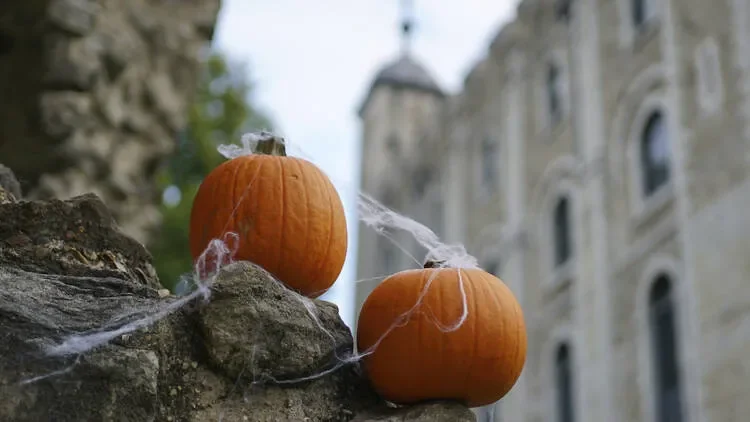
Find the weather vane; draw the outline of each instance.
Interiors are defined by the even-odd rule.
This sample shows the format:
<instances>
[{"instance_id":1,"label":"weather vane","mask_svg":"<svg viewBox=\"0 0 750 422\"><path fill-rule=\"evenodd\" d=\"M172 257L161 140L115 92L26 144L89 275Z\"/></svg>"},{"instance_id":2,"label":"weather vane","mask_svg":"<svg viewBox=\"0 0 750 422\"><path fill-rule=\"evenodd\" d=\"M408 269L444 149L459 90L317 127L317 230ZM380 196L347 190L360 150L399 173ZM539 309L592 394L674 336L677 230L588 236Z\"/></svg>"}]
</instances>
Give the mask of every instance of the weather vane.
<instances>
[{"instance_id":1,"label":"weather vane","mask_svg":"<svg viewBox=\"0 0 750 422\"><path fill-rule=\"evenodd\" d=\"M410 50L411 44L412 29L414 24L413 19L413 0L401 0L401 15L402 13L401 22L402 46L403 54L408 54Z\"/></svg>"}]
</instances>

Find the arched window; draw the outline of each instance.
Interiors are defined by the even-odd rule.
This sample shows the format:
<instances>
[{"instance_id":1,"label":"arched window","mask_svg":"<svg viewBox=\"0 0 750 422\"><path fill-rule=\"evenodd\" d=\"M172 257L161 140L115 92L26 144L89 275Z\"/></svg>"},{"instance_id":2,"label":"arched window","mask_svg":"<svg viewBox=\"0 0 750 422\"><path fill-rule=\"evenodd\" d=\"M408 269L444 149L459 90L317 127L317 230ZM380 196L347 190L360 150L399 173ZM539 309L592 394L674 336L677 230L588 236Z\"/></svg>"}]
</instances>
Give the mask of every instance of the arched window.
<instances>
[{"instance_id":1,"label":"arched window","mask_svg":"<svg viewBox=\"0 0 750 422\"><path fill-rule=\"evenodd\" d=\"M631 8L633 27L639 28L646 22L647 14L648 0L631 0Z\"/></svg>"},{"instance_id":2,"label":"arched window","mask_svg":"<svg viewBox=\"0 0 750 422\"><path fill-rule=\"evenodd\" d=\"M548 112L550 117L550 123L555 124L560 120L562 109L561 86L560 88L561 81L560 70L555 64L551 64L548 68L546 81L547 101Z\"/></svg>"},{"instance_id":3,"label":"arched window","mask_svg":"<svg viewBox=\"0 0 750 422\"><path fill-rule=\"evenodd\" d=\"M647 118L641 137L641 163L643 178L643 193L648 197L669 180L670 173L669 142L666 124L663 114L659 111L655 111Z\"/></svg>"},{"instance_id":4,"label":"arched window","mask_svg":"<svg viewBox=\"0 0 750 422\"><path fill-rule=\"evenodd\" d=\"M561 197L557 202L554 208L553 214L554 232L554 267L560 266L568 261L572 254L572 247L569 199L565 197Z\"/></svg>"},{"instance_id":5,"label":"arched window","mask_svg":"<svg viewBox=\"0 0 750 422\"><path fill-rule=\"evenodd\" d=\"M660 275L656 279L651 289L649 297L649 317L652 347L655 389L655 420L667 422L681 422L683 418L681 406L681 395L680 380L677 359L677 336L675 324L675 308L673 300L671 279L665 275Z\"/></svg>"},{"instance_id":6,"label":"arched window","mask_svg":"<svg viewBox=\"0 0 750 422\"><path fill-rule=\"evenodd\" d=\"M558 348L555 356L556 388L556 400L557 422L574 422L574 408L573 403L574 399L572 387L573 385L572 365L571 353L567 344L563 343Z\"/></svg>"}]
</instances>

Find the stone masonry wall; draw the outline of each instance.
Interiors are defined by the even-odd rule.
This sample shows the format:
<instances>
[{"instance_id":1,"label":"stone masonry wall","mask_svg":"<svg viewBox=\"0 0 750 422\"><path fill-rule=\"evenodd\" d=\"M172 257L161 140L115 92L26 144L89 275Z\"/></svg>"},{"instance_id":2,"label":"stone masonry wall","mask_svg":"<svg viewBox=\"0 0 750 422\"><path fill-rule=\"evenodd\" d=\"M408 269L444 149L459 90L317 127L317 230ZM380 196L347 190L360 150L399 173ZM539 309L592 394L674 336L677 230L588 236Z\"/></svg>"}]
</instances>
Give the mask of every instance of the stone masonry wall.
<instances>
[{"instance_id":1,"label":"stone masonry wall","mask_svg":"<svg viewBox=\"0 0 750 422\"><path fill-rule=\"evenodd\" d=\"M160 222L153 176L161 160L173 150L178 132L185 127L188 104L197 81L201 53L212 37L221 0L33 0L0 2L0 157L0 162L14 169L20 179L24 195L29 198L67 198L87 192L97 193L111 209L123 230L141 242L148 242L150 230Z\"/></svg>"}]
</instances>

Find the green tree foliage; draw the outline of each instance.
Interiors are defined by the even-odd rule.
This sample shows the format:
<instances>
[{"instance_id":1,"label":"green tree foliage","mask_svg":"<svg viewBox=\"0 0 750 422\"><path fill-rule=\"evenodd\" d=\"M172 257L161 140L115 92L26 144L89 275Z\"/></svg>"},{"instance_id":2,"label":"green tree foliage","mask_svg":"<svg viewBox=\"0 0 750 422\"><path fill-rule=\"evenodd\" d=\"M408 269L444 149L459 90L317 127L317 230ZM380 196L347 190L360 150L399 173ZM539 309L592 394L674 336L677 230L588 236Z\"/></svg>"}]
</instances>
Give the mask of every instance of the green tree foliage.
<instances>
[{"instance_id":1,"label":"green tree foliage","mask_svg":"<svg viewBox=\"0 0 750 422\"><path fill-rule=\"evenodd\" d=\"M193 103L189 110L188 126L178 140L176 151L159 174L159 185L164 193L161 208L163 220L160 232L150 246L156 269L162 284L173 291L182 274L192 271L192 261L188 246L188 229L192 203L199 185L205 176L225 159L216 151L219 144L237 143L244 132L264 129L272 130L270 120L250 103L252 88L245 66L234 63L221 53L213 52L205 61L202 77Z\"/></svg>"}]
</instances>

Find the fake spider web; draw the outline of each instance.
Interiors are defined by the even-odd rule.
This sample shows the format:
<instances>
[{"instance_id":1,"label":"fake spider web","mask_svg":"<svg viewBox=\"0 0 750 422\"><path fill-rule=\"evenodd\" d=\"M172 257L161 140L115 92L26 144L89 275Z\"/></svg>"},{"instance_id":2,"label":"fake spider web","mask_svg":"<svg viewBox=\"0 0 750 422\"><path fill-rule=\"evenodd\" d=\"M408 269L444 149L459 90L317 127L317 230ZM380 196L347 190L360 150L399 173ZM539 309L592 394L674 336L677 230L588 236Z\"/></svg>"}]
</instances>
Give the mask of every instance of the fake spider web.
<instances>
[{"instance_id":1,"label":"fake spider web","mask_svg":"<svg viewBox=\"0 0 750 422\"><path fill-rule=\"evenodd\" d=\"M114 321L126 321L130 322L103 326L97 332L69 335L56 344L45 348L43 352L50 357L75 357L74 364L61 370L21 381L24 385L71 372L84 354L107 344L111 341L150 326L191 303L211 300L211 288L221 268L236 261L234 257L239 245L238 233L227 232L221 239L213 239L196 261L192 272L181 277L177 298L148 309L136 309L114 318ZM446 244L428 227L385 206L369 195L357 190L357 208L359 220L380 236L384 236L403 252L408 253L395 239L393 234L400 231L408 233L425 251L425 261L429 260L437 263L438 268L453 268L464 269L479 268L476 258L468 254L464 246L460 244ZM291 379L264 379L264 383L294 384L323 377L348 364L356 362L373 352L383 340L395 329L407 323L412 315L418 311L425 313L442 332L451 332L460 328L468 317L468 303L461 272L458 271L458 294L461 299L462 311L456 320L448 324L441 322L433 312L425 312L420 306L437 274L436 270L425 284L417 300L411 308L397 318L392 324L369 349L335 356L335 364L322 368L312 375ZM272 134L266 132L245 134L241 139L241 145L220 145L217 149L225 158L232 159L253 153L258 142ZM293 295L305 308L309 316L321 331L334 342L336 337L324 327L320 320L313 300L290 290ZM293 147L300 156L307 158L306 154L296 146L283 141L286 148ZM409 255L414 261L416 268L421 268L424 263ZM244 197L243 193L232 213L233 216ZM392 274L384 274L370 279L384 279ZM244 192L252 188L252 179ZM340 190L341 184L331 180Z\"/></svg>"}]
</instances>

